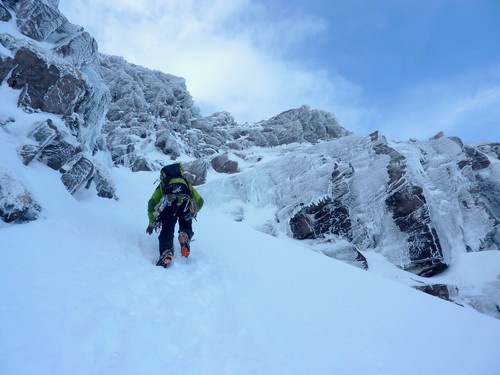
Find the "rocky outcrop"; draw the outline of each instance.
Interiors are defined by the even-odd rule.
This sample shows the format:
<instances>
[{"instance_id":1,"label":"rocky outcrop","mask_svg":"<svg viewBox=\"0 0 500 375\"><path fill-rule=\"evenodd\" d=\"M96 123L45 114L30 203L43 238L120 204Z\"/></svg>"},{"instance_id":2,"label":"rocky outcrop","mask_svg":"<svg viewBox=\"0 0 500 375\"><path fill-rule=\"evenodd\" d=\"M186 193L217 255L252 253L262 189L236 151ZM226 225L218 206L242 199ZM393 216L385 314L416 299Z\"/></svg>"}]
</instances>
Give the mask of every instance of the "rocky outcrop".
<instances>
[{"instance_id":1,"label":"rocky outcrop","mask_svg":"<svg viewBox=\"0 0 500 375\"><path fill-rule=\"evenodd\" d=\"M148 160L151 146L174 160L183 154L198 158L211 158L224 147L234 150L243 150L254 146L269 147L304 142L313 143L345 136L351 133L340 126L333 115L325 111L313 110L306 106L287 111L266 121L253 124L238 125L232 116L226 112L219 112L207 117L202 117L198 108L196 108L182 78L162 73L129 63L122 58L114 56L100 56L100 71L111 92L111 103L103 130L107 137L107 142L115 164L131 167L135 170L159 169L159 165L153 160ZM221 166L225 173L233 173L238 169L234 163L230 162L225 166ZM216 166L220 167L221 157L216 157Z\"/></svg>"},{"instance_id":2,"label":"rocky outcrop","mask_svg":"<svg viewBox=\"0 0 500 375\"><path fill-rule=\"evenodd\" d=\"M83 187L88 187L94 178L98 196L109 198L116 198L116 194L113 182L103 168L85 156L85 149L80 145L75 145L76 141L72 136L65 132L60 130L52 120L48 119L35 125L34 129L28 134L28 139L33 142L23 145L18 151L19 155L24 164L27 165L35 159L45 164L49 167L60 172L62 181L68 191L73 194Z\"/></svg>"},{"instance_id":3,"label":"rocky outcrop","mask_svg":"<svg viewBox=\"0 0 500 375\"><path fill-rule=\"evenodd\" d=\"M192 99L185 86L185 81L181 78L151 70L128 63L122 58L114 56L101 56L99 62L99 72L110 89L111 95L111 102L106 116L107 120L102 131L107 135L108 145L116 165L135 166L136 169L140 163L140 169L160 167L154 162L145 161L153 146L175 160L182 153L193 154L193 150L189 150L186 146L188 136L195 136L197 131L191 128L191 122L196 118L200 117L199 111L194 107Z\"/></svg>"},{"instance_id":4,"label":"rocky outcrop","mask_svg":"<svg viewBox=\"0 0 500 375\"><path fill-rule=\"evenodd\" d=\"M0 34L0 42L11 55L0 55L0 81L7 79L8 85L15 90L19 90L18 106L29 112L43 112L57 116L61 121L55 122L51 119L34 124L33 130L26 134L26 142L19 148L18 153L24 164L28 165L34 160L38 160L50 167L61 172L61 180L70 193L75 193L83 187L88 187L94 181L99 196L116 198L112 182L93 159L92 154L106 148L101 131L104 117L110 102L109 89L102 84L96 70L97 50L97 43L83 28L70 23L58 10L58 1L23 1L4 1L0 13L14 14L18 30L32 40L46 42L47 50L27 39L19 39L9 34Z\"/></svg>"},{"instance_id":5,"label":"rocky outcrop","mask_svg":"<svg viewBox=\"0 0 500 375\"><path fill-rule=\"evenodd\" d=\"M18 2L17 19L17 26L20 32L32 39L39 41L44 41L62 25L68 21L60 12L57 8L58 2L54 1L24 0L21 0Z\"/></svg>"},{"instance_id":6,"label":"rocky outcrop","mask_svg":"<svg viewBox=\"0 0 500 375\"><path fill-rule=\"evenodd\" d=\"M271 118L271 119L252 124L247 124L240 126L235 124L229 129L225 127L228 131L228 136L225 136L226 141L224 143L233 150L242 150L253 146L264 147L271 147L296 143L315 143L321 140L329 140L338 138L352 134L352 133L341 127L334 116L326 111L316 110L305 105L295 109L291 109Z\"/></svg>"},{"instance_id":7,"label":"rocky outcrop","mask_svg":"<svg viewBox=\"0 0 500 375\"><path fill-rule=\"evenodd\" d=\"M315 143L321 140L329 140L339 138L353 133L342 128L336 119L332 114L325 111L317 110L311 110L309 106L304 105L296 109L286 111L268 120L256 124L259 133L264 135L265 141L256 139L255 145L263 147L271 147L279 145L295 143Z\"/></svg>"},{"instance_id":8,"label":"rocky outcrop","mask_svg":"<svg viewBox=\"0 0 500 375\"><path fill-rule=\"evenodd\" d=\"M57 54L71 62L74 66L80 69L85 66L95 63L97 59L98 47L96 40L81 28L69 23L64 23L57 31L58 38L57 41L57 45L54 49ZM59 39L61 35L65 36Z\"/></svg>"}]
</instances>

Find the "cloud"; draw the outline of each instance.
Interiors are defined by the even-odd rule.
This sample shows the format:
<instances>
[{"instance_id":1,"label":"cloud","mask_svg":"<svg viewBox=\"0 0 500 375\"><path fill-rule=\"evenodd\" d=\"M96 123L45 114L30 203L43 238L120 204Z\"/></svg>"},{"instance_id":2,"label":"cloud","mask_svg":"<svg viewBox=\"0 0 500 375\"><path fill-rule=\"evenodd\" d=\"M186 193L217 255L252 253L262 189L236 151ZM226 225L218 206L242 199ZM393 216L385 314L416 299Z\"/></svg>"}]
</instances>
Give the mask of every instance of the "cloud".
<instances>
[{"instance_id":1,"label":"cloud","mask_svg":"<svg viewBox=\"0 0 500 375\"><path fill-rule=\"evenodd\" d=\"M83 25L97 39L101 52L123 56L130 62L186 78L187 86L195 101L208 116L210 111L228 111L240 122L252 122L268 118L288 109L305 105L334 112L338 117L355 122L360 114L354 109L361 99L361 89L335 73L327 72L308 61L307 56L295 56L303 43L325 31L327 26L323 20L313 16L288 14L282 15L271 12L266 6L247 0L235 0L230 2L225 0L112 0L103 2L99 0L84 0L59 5L72 22Z\"/></svg>"},{"instance_id":2,"label":"cloud","mask_svg":"<svg viewBox=\"0 0 500 375\"><path fill-rule=\"evenodd\" d=\"M500 140L500 66L492 68L472 72L439 82L423 83L408 89L400 94L399 98L391 103L385 103L378 113L378 118L376 122L380 125L380 130L394 139L407 139L411 137L421 139L428 138L443 130L447 136L461 136L464 141L469 142L485 140L496 141Z\"/></svg>"}]
</instances>

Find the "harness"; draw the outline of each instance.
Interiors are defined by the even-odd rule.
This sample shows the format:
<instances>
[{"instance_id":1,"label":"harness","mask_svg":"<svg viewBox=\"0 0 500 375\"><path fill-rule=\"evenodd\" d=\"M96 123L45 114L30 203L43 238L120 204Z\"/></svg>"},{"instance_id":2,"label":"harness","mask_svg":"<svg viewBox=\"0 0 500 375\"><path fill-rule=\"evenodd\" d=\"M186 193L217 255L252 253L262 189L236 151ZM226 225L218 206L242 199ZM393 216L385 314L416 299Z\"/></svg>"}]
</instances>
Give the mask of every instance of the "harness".
<instances>
[{"instance_id":1,"label":"harness","mask_svg":"<svg viewBox=\"0 0 500 375\"><path fill-rule=\"evenodd\" d=\"M154 216L155 220L155 227L159 223L161 223L160 218L160 214L168 207L176 207L176 213L184 204L183 212L186 217L189 212L190 216L196 220L197 211L197 207L195 199L191 195L187 194L165 194L162 198L160 202L155 208Z\"/></svg>"}]
</instances>

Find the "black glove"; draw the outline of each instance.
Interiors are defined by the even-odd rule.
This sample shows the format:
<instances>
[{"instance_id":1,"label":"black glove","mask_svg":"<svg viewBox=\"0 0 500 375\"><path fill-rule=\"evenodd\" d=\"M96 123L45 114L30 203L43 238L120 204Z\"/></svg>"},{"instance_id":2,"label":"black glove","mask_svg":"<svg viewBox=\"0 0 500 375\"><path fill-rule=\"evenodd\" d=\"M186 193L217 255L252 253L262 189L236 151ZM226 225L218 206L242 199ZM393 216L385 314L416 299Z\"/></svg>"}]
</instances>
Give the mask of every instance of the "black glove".
<instances>
[{"instance_id":1,"label":"black glove","mask_svg":"<svg viewBox=\"0 0 500 375\"><path fill-rule=\"evenodd\" d=\"M146 228L146 233L150 235L152 234L154 229L154 225L153 223L149 223L147 229Z\"/></svg>"}]
</instances>

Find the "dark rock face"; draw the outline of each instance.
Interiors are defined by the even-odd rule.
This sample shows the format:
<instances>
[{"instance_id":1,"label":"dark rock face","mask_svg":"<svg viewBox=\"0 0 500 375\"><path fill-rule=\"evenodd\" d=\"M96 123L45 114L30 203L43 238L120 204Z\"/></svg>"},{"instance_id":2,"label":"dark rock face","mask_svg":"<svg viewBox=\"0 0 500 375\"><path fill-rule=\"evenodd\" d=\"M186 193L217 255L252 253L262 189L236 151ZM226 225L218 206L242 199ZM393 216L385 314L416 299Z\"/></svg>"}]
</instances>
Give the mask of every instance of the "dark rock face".
<instances>
[{"instance_id":1,"label":"dark rock face","mask_svg":"<svg viewBox=\"0 0 500 375\"><path fill-rule=\"evenodd\" d=\"M330 198L326 198L325 200L319 203L308 206L300 210L290 221L290 227L294 238L301 239L314 239L329 234L333 234L347 238L352 240L352 228L350 220L348 207L344 207L340 201L335 201Z\"/></svg>"},{"instance_id":2,"label":"dark rock face","mask_svg":"<svg viewBox=\"0 0 500 375\"><path fill-rule=\"evenodd\" d=\"M313 239L323 237L331 234L346 238L352 241L353 237L352 225L349 206L343 202L349 192L349 188L346 180L352 175L353 171L352 166L347 165L342 168L336 162L331 177L331 195L324 198L321 202L304 207L297 212L290 220L290 227L294 238L301 239Z\"/></svg>"},{"instance_id":3,"label":"dark rock face","mask_svg":"<svg viewBox=\"0 0 500 375\"><path fill-rule=\"evenodd\" d=\"M407 234L407 239L411 263L403 268L423 276L431 276L443 271L448 266L445 262L439 238L432 224L426 199L422 188L413 184L406 178L407 168L405 157L387 144L386 140L381 138L378 133L372 133L371 137L376 155L387 155L390 159L387 168L389 178L388 187L388 196L386 200L386 205L400 231Z\"/></svg>"},{"instance_id":4,"label":"dark rock face","mask_svg":"<svg viewBox=\"0 0 500 375\"><path fill-rule=\"evenodd\" d=\"M13 10L17 4L18 4L20 0L2 0L4 6L9 9Z\"/></svg>"},{"instance_id":5,"label":"dark rock face","mask_svg":"<svg viewBox=\"0 0 500 375\"><path fill-rule=\"evenodd\" d=\"M23 89L19 99L19 106L29 109L38 109L42 111L62 115L69 115L75 112L75 108L83 98L87 89L84 81L71 74L62 74L60 70L55 65L49 64L42 58L32 51L26 48L21 48L16 54L14 60L16 64L11 76L8 81L9 86L18 89Z\"/></svg>"},{"instance_id":6,"label":"dark rock face","mask_svg":"<svg viewBox=\"0 0 500 375\"><path fill-rule=\"evenodd\" d=\"M476 149L471 147L465 146L464 149L465 152L471 162L473 171L479 171L486 168L490 166L490 162L485 154Z\"/></svg>"},{"instance_id":7,"label":"dark rock face","mask_svg":"<svg viewBox=\"0 0 500 375\"><path fill-rule=\"evenodd\" d=\"M36 144L27 144L22 146L18 152L21 159L25 165L28 165L32 160L41 155L42 150L58 136L58 132L57 127L53 124L52 120L48 119L47 121L36 124L38 126L28 134L28 138L36 142Z\"/></svg>"},{"instance_id":8,"label":"dark rock face","mask_svg":"<svg viewBox=\"0 0 500 375\"><path fill-rule=\"evenodd\" d=\"M78 148L58 137L55 141L50 143L42 149L39 160L49 167L55 170L59 170L69 161L78 155L82 153L82 149Z\"/></svg>"},{"instance_id":9,"label":"dark rock face","mask_svg":"<svg viewBox=\"0 0 500 375\"><path fill-rule=\"evenodd\" d=\"M389 145L386 140L377 133L373 133L370 137L373 154L371 163L377 163L382 167L381 160L385 163L387 176L385 194L379 194L393 222L402 235L401 251L397 261L402 268L422 276L431 276L443 271L448 266L437 230L432 220L428 201L423 190L408 173L409 166L405 156ZM364 199L353 193L360 189L352 184L351 178L356 175L353 166L345 162L336 162L331 177L330 185L327 190L329 194L322 198L316 203L307 205L296 210L289 222L290 230L295 239L313 239L328 238L332 235L350 241L355 247L357 243L362 249L375 245L382 234L367 231L365 226L377 226L386 224L360 223L360 217L352 212L364 212L367 208L359 208L357 202ZM492 191L490 197L496 196L496 184L483 189ZM438 141L442 136L434 138ZM365 202L361 207L367 207ZM376 201L368 204L377 204Z\"/></svg>"},{"instance_id":10,"label":"dark rock face","mask_svg":"<svg viewBox=\"0 0 500 375\"><path fill-rule=\"evenodd\" d=\"M240 199L263 207L269 203L277 206L273 224L297 239L311 240L315 244L337 248L340 240L346 241L362 253L366 249L375 249L395 265L418 275L429 277L445 270L456 252L500 249L500 185L498 181L498 167L495 144L472 148L466 152L464 144L459 138L448 138L441 134L428 141L388 142L377 132L368 137L348 136L308 147L304 145L278 148L279 156L274 160L260 164L258 157L252 150L242 150L232 153L247 162L253 159L255 167L226 181L232 199Z\"/></svg>"}]
</instances>

